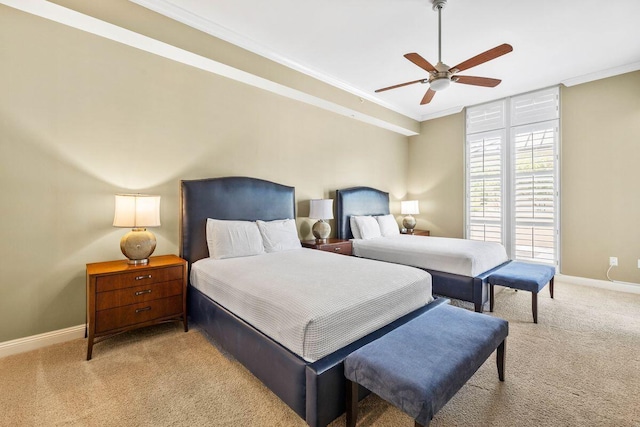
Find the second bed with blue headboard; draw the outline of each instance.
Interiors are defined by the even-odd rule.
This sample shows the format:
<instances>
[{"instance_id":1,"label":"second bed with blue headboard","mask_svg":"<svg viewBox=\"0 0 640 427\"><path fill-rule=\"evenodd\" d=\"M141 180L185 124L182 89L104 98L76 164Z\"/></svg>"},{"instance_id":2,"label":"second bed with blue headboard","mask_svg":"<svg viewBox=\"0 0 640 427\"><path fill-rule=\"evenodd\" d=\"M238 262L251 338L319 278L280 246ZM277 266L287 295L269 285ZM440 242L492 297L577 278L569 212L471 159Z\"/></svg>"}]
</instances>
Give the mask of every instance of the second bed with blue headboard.
<instances>
[{"instance_id":1,"label":"second bed with blue headboard","mask_svg":"<svg viewBox=\"0 0 640 427\"><path fill-rule=\"evenodd\" d=\"M489 285L486 279L492 272L509 262L505 249L500 244L458 239L404 235L395 230L397 235L369 239L362 235L355 239L351 221L356 217L363 220L372 217L380 219L390 214L389 193L369 187L354 187L336 191L337 235L339 239L353 239L353 253L358 256L422 268L431 274L433 293L473 303L475 311L482 312L484 304L489 300Z\"/></svg>"}]
</instances>

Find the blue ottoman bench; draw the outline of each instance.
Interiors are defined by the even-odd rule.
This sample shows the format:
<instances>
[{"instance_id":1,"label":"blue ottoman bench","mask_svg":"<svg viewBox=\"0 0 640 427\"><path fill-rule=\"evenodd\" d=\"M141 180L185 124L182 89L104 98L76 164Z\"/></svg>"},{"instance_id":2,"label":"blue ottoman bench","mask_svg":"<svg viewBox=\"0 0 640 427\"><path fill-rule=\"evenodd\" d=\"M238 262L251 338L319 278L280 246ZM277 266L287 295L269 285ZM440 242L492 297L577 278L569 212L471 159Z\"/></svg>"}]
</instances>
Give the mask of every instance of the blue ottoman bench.
<instances>
[{"instance_id":1,"label":"blue ottoman bench","mask_svg":"<svg viewBox=\"0 0 640 427\"><path fill-rule=\"evenodd\" d=\"M555 267L544 265L514 261L497 270L488 277L487 280L490 286L490 311L493 311L494 305L494 285L509 287L518 290L528 291L532 293L532 310L534 323L538 324L537 295L540 290L549 283L550 296L553 298L554 292L554 285Z\"/></svg>"},{"instance_id":2,"label":"blue ottoman bench","mask_svg":"<svg viewBox=\"0 0 640 427\"><path fill-rule=\"evenodd\" d=\"M504 381L505 348L508 331L508 321L444 304L405 324L350 354L344 361L346 384L346 411L347 427L355 426L358 409L358 384L366 388L413 417L417 426L428 426L432 418L471 377L496 349L499 381Z\"/></svg>"}]
</instances>

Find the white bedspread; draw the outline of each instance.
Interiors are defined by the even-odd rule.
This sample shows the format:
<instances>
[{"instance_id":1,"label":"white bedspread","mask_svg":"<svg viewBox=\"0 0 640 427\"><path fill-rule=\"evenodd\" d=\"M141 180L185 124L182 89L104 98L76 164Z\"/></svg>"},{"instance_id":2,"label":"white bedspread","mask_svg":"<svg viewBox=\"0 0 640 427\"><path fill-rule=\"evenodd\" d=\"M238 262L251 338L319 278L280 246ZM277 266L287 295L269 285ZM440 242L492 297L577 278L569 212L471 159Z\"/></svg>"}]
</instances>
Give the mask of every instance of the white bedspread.
<instances>
[{"instance_id":1,"label":"white bedspread","mask_svg":"<svg viewBox=\"0 0 640 427\"><path fill-rule=\"evenodd\" d=\"M406 314L432 301L430 275L418 269L330 253L316 250L302 248L297 250L263 254L256 256L216 260L209 258L200 260L193 264L191 272L191 284L202 292L274 340L308 361L314 361L372 332Z\"/></svg>"},{"instance_id":2,"label":"white bedspread","mask_svg":"<svg viewBox=\"0 0 640 427\"><path fill-rule=\"evenodd\" d=\"M352 240L353 248L353 254L359 257L373 259L473 277L478 275L509 260L502 244L464 239L403 235L398 236L380 237L367 240L357 239Z\"/></svg>"}]
</instances>

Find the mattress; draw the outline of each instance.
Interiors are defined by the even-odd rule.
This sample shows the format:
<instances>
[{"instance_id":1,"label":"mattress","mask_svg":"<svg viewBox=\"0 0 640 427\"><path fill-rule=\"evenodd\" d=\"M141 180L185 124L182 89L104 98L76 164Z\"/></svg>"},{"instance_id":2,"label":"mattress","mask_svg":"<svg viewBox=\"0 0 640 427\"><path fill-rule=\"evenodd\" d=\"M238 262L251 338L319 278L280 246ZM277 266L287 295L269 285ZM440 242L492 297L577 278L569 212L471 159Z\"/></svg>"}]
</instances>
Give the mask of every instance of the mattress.
<instances>
[{"instance_id":1,"label":"mattress","mask_svg":"<svg viewBox=\"0 0 640 427\"><path fill-rule=\"evenodd\" d=\"M327 355L432 301L430 274L418 269L310 249L302 248L295 250L263 254L255 256L217 260L208 258L195 262L191 269L191 285L272 339L311 363Z\"/></svg>"},{"instance_id":2,"label":"mattress","mask_svg":"<svg viewBox=\"0 0 640 427\"><path fill-rule=\"evenodd\" d=\"M381 237L366 240L360 239L352 239L353 254L360 257L390 262L466 276L474 277L507 261L508 257L504 246L498 243L452 238L400 235L395 236Z\"/></svg>"}]
</instances>

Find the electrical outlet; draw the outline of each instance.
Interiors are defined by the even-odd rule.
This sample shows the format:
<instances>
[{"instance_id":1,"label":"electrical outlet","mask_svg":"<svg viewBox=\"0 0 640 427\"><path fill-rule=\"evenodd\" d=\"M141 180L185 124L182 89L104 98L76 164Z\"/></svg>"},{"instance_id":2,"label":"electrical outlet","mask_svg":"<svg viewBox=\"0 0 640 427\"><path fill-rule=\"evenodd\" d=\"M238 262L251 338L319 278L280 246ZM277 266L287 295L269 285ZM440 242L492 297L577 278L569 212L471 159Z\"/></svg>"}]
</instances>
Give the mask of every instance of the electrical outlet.
<instances>
[{"instance_id":1,"label":"electrical outlet","mask_svg":"<svg viewBox=\"0 0 640 427\"><path fill-rule=\"evenodd\" d=\"M609 260L609 266L618 266L618 258L616 257L610 257Z\"/></svg>"},{"instance_id":2,"label":"electrical outlet","mask_svg":"<svg viewBox=\"0 0 640 427\"><path fill-rule=\"evenodd\" d=\"M638 260L638 267L640 270L640 257Z\"/></svg>"}]
</instances>

